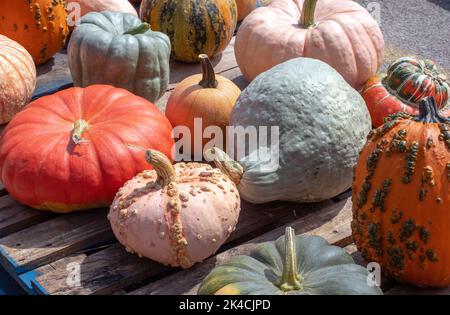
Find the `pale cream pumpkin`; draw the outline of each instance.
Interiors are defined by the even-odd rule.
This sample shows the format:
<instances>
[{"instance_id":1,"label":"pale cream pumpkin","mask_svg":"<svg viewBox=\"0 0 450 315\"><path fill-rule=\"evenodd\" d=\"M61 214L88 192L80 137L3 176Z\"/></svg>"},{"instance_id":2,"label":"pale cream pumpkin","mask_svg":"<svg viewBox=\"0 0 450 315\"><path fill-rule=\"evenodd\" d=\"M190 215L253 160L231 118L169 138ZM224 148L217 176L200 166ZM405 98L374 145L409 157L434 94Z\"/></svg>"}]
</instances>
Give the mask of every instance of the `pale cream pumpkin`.
<instances>
[{"instance_id":1,"label":"pale cream pumpkin","mask_svg":"<svg viewBox=\"0 0 450 315\"><path fill-rule=\"evenodd\" d=\"M238 32L235 45L235 52L238 65L247 80L252 81L256 76L278 64L297 57L307 57L321 60L327 63L337 70L352 87L359 88L377 71L383 62L384 42L380 28L369 12L357 3L349 0L275 0L267 6L254 11L246 17Z\"/></svg>"},{"instance_id":2,"label":"pale cream pumpkin","mask_svg":"<svg viewBox=\"0 0 450 315\"><path fill-rule=\"evenodd\" d=\"M153 166L154 170L145 171L126 183L117 194L110 210L109 217L113 231L119 241L128 251L170 266L188 268L196 262L200 262L216 252L234 230L237 223L240 210L240 198L236 187L232 181L218 169L214 169L209 164L191 163L179 163L172 166L168 158L158 151L148 150L146 154L146 160Z\"/></svg>"},{"instance_id":3,"label":"pale cream pumpkin","mask_svg":"<svg viewBox=\"0 0 450 315\"><path fill-rule=\"evenodd\" d=\"M0 123L2 124L10 121L12 117L24 107L30 100L34 91L36 83L36 70L32 56L28 53L26 49L16 42L5 36L0 35Z\"/></svg>"}]
</instances>

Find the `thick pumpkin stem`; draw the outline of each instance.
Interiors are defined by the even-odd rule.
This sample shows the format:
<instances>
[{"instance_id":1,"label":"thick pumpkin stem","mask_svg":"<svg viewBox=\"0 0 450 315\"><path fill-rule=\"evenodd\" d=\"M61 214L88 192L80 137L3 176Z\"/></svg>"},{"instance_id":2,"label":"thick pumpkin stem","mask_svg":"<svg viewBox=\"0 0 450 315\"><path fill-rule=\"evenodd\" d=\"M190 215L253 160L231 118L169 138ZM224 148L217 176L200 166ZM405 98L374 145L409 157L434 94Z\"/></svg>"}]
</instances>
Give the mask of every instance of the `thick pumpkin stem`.
<instances>
[{"instance_id":1,"label":"thick pumpkin stem","mask_svg":"<svg viewBox=\"0 0 450 315\"><path fill-rule=\"evenodd\" d=\"M430 96L421 100L419 104L419 115L415 117L415 120L419 122L428 123L450 123L450 119L445 118L442 116L440 114L438 107L434 98Z\"/></svg>"},{"instance_id":2,"label":"thick pumpkin stem","mask_svg":"<svg viewBox=\"0 0 450 315\"><path fill-rule=\"evenodd\" d=\"M218 168L226 175L237 185L238 185L242 177L244 172L243 167L239 163L235 161L230 157L223 151L215 147L206 151L205 156L209 158L213 161L217 168Z\"/></svg>"},{"instance_id":3,"label":"thick pumpkin stem","mask_svg":"<svg viewBox=\"0 0 450 315\"><path fill-rule=\"evenodd\" d=\"M296 239L295 232L291 227L287 227L285 233L285 261L283 267L283 272L282 277L279 284L279 288L284 291L300 290L302 289L301 278L297 271Z\"/></svg>"},{"instance_id":4,"label":"thick pumpkin stem","mask_svg":"<svg viewBox=\"0 0 450 315\"><path fill-rule=\"evenodd\" d=\"M177 178L175 171L171 162L162 152L155 150L147 150L145 156L146 161L153 166L158 176L158 180L164 188L166 186L172 182L176 182Z\"/></svg>"},{"instance_id":5,"label":"thick pumpkin stem","mask_svg":"<svg viewBox=\"0 0 450 315\"><path fill-rule=\"evenodd\" d=\"M72 140L76 145L88 142L88 140L85 140L82 136L83 133L87 131L90 127L90 126L87 121L84 120L84 119L80 119L74 122L72 133Z\"/></svg>"},{"instance_id":6,"label":"thick pumpkin stem","mask_svg":"<svg viewBox=\"0 0 450 315\"><path fill-rule=\"evenodd\" d=\"M202 79L199 83L203 88L217 88L218 84L215 73L214 69L210 60L206 54L200 54L199 57L202 67L203 78Z\"/></svg>"},{"instance_id":7,"label":"thick pumpkin stem","mask_svg":"<svg viewBox=\"0 0 450 315\"><path fill-rule=\"evenodd\" d=\"M151 26L147 23L145 22L136 27L129 30L128 31L123 33L123 35L134 35L143 34L150 30L151 30Z\"/></svg>"},{"instance_id":8,"label":"thick pumpkin stem","mask_svg":"<svg viewBox=\"0 0 450 315\"><path fill-rule=\"evenodd\" d=\"M305 0L303 6L300 21L300 25L304 28L308 28L315 25L315 21L314 20L316 5L318 0Z\"/></svg>"}]
</instances>

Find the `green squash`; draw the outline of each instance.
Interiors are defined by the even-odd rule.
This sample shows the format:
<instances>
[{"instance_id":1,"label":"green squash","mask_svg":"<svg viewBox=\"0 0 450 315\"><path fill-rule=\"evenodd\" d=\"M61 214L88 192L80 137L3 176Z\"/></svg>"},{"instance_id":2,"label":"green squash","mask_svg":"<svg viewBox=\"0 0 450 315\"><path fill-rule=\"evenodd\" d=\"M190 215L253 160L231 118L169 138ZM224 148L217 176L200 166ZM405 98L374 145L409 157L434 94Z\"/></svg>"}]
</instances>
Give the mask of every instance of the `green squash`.
<instances>
[{"instance_id":1,"label":"green squash","mask_svg":"<svg viewBox=\"0 0 450 315\"><path fill-rule=\"evenodd\" d=\"M216 165L231 177L237 185L242 198L253 203L262 203L278 200L301 202L317 202L329 199L344 192L351 187L354 165L371 129L371 119L367 108L360 94L350 86L338 72L322 61L306 58L297 58L278 65L257 77L241 94L232 111L230 119L230 126L259 129L253 132L261 137L266 129L270 135L244 145L248 154L244 154L243 145L236 142L237 162L230 163L230 159L223 155L215 159ZM272 127L279 127L279 136L272 141ZM232 139L234 135L228 134L226 139ZM263 144L266 137L268 145ZM213 149L217 156L219 150ZM237 141L246 137L239 136ZM228 144L228 152L232 155ZM206 155L210 159L214 155Z\"/></svg>"},{"instance_id":2,"label":"green squash","mask_svg":"<svg viewBox=\"0 0 450 315\"><path fill-rule=\"evenodd\" d=\"M140 19L128 13L112 12L92 12L82 17L79 24L75 29L71 37L68 48L68 62L75 86L84 87L95 84L107 84L126 89L152 102L156 102L166 91L169 81L169 66L171 47L170 40L165 34L152 31L147 23L142 23Z\"/></svg>"},{"instance_id":3,"label":"green squash","mask_svg":"<svg viewBox=\"0 0 450 315\"><path fill-rule=\"evenodd\" d=\"M340 247L330 246L326 240L317 236L295 236L293 228L287 228L285 237L281 237L274 242L267 242L260 245L248 256L239 256L232 259L220 266L215 268L203 281L198 291L198 295L281 295L285 294L292 295L381 295L382 291L376 286L369 286L367 279L369 275L366 269L354 263L353 258Z\"/></svg>"}]
</instances>

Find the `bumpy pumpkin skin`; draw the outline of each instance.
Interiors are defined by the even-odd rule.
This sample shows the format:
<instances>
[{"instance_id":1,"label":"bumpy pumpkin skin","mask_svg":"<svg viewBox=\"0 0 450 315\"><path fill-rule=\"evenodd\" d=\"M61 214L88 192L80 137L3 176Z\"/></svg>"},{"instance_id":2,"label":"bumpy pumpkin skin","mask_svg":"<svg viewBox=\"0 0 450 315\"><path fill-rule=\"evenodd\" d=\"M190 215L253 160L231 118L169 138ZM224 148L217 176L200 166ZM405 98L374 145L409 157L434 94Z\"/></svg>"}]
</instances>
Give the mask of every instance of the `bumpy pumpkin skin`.
<instances>
[{"instance_id":1,"label":"bumpy pumpkin skin","mask_svg":"<svg viewBox=\"0 0 450 315\"><path fill-rule=\"evenodd\" d=\"M170 266L188 268L214 254L234 230L237 223L240 210L240 199L235 185L222 173L217 169L213 169L210 165L197 163L181 163L175 164L170 172L166 171L153 161L152 164L155 170L145 171L126 183L119 191L111 207L109 218L113 231L120 243L124 245L126 250ZM175 177L161 182L161 173L166 175L171 172Z\"/></svg>"},{"instance_id":2,"label":"bumpy pumpkin skin","mask_svg":"<svg viewBox=\"0 0 450 315\"><path fill-rule=\"evenodd\" d=\"M441 110L441 114L445 117L450 117L450 105L449 101L450 87L444 75L440 73L433 61L426 59L421 59L414 57L403 57L391 64L386 74L380 74L373 77L365 84L362 94L367 105L372 118L373 125L377 127L381 126L389 115L401 112L405 112L412 115L417 115L419 112L419 103L422 98L429 96L434 97L438 106Z\"/></svg>"},{"instance_id":3,"label":"bumpy pumpkin skin","mask_svg":"<svg viewBox=\"0 0 450 315\"><path fill-rule=\"evenodd\" d=\"M304 0L276 0L265 7L254 11L246 18L240 27L236 37L235 52L237 62L244 76L248 81L252 81L256 76L278 64L297 57L306 57L322 60L336 69L352 87L359 89L371 76L375 75L382 64L384 49L384 40L380 29L377 23L363 7L354 1L318 0L316 5L314 24L305 26L300 23ZM253 54L258 51L258 58Z\"/></svg>"},{"instance_id":4,"label":"bumpy pumpkin skin","mask_svg":"<svg viewBox=\"0 0 450 315\"><path fill-rule=\"evenodd\" d=\"M64 46L69 32L66 19L67 17L66 9L64 0L2 0L0 3L0 34L7 36L22 45L31 54L36 65L42 64L46 62Z\"/></svg>"},{"instance_id":5,"label":"bumpy pumpkin skin","mask_svg":"<svg viewBox=\"0 0 450 315\"><path fill-rule=\"evenodd\" d=\"M231 114L230 126L279 126L280 139L279 148L279 169L264 168L265 162L256 162L252 154L239 161L245 171L238 185L242 198L253 203L263 203L276 200L303 202L316 202L332 198L351 187L353 167L356 163L359 151L363 146L371 128L370 116L362 98L334 69L321 61L307 58L297 58L277 66L257 77L241 94ZM265 157L263 148L259 148L261 156Z\"/></svg>"},{"instance_id":6,"label":"bumpy pumpkin skin","mask_svg":"<svg viewBox=\"0 0 450 315\"><path fill-rule=\"evenodd\" d=\"M0 35L0 120L0 124L9 122L14 115L18 112L28 103L32 96L36 85L36 70L35 65L31 56L23 47L14 41L4 36Z\"/></svg>"},{"instance_id":7,"label":"bumpy pumpkin skin","mask_svg":"<svg viewBox=\"0 0 450 315\"><path fill-rule=\"evenodd\" d=\"M75 86L84 87L95 84L107 84L126 89L152 102L156 102L165 92L169 82L170 41L165 34L152 31L136 17L128 13L112 12L91 12L83 17L71 37L68 48L68 61ZM124 33L134 31L134 34L124 34Z\"/></svg>"},{"instance_id":8,"label":"bumpy pumpkin skin","mask_svg":"<svg viewBox=\"0 0 450 315\"><path fill-rule=\"evenodd\" d=\"M190 63L199 62L198 58L199 54L207 54L210 59L220 53L227 47L233 36L237 23L237 9L235 0L186 0L182 1L176 0L143 0L140 9L140 18L144 21L150 23L153 30L160 31L168 35L172 44L172 55L175 60Z\"/></svg>"},{"instance_id":9,"label":"bumpy pumpkin skin","mask_svg":"<svg viewBox=\"0 0 450 315\"><path fill-rule=\"evenodd\" d=\"M212 139L202 137L206 128L210 126L221 127L223 136L222 142L224 146L226 142L226 126L228 125L231 112L241 92L239 88L231 81L223 76L215 75L213 67L206 55L201 55L203 74L195 75L188 77L178 84L170 96L166 108L166 115L174 128L178 126L185 126L189 128L191 135L191 149L195 157L202 159L205 145ZM201 119L202 125L201 139L195 139L195 119ZM196 148L195 143L200 144ZM213 136L218 137L218 135Z\"/></svg>"},{"instance_id":10,"label":"bumpy pumpkin skin","mask_svg":"<svg viewBox=\"0 0 450 315\"><path fill-rule=\"evenodd\" d=\"M367 285L368 272L364 267L355 264L351 256L342 249L336 246L330 246L325 239L315 236L295 236L296 257L297 265L295 269L298 281L298 288L285 289L281 287L285 262L285 240L283 236L274 242L267 242L262 244L247 256L238 256L215 268L203 281L198 291L198 295L329 295L382 295L381 290L375 286L371 287Z\"/></svg>"},{"instance_id":11,"label":"bumpy pumpkin skin","mask_svg":"<svg viewBox=\"0 0 450 315\"><path fill-rule=\"evenodd\" d=\"M448 212L450 208L450 121L429 123L417 122L407 113L400 113L390 117L384 125L372 132L366 145L362 151L355 172L353 187L353 216L352 229L355 242L367 261L375 261L381 263L383 271L399 280L422 286L448 286L450 282L450 243L446 241L450 224Z\"/></svg>"},{"instance_id":12,"label":"bumpy pumpkin skin","mask_svg":"<svg viewBox=\"0 0 450 315\"><path fill-rule=\"evenodd\" d=\"M91 12L98 12L107 11L129 13L137 16L137 12L131 3L127 0L66 0L67 4L76 3L80 5L81 13L81 17Z\"/></svg>"},{"instance_id":13,"label":"bumpy pumpkin skin","mask_svg":"<svg viewBox=\"0 0 450 315\"><path fill-rule=\"evenodd\" d=\"M153 104L122 89L101 85L94 85L85 89L79 88L72 88L39 99L31 103L13 118L4 131L0 139L0 168L1 180L8 192L17 200L36 209L58 212L68 212L106 206L110 205L118 189L128 180L148 167L143 154L128 145L157 149L169 155L174 144L171 135L172 129L170 123Z\"/></svg>"}]
</instances>

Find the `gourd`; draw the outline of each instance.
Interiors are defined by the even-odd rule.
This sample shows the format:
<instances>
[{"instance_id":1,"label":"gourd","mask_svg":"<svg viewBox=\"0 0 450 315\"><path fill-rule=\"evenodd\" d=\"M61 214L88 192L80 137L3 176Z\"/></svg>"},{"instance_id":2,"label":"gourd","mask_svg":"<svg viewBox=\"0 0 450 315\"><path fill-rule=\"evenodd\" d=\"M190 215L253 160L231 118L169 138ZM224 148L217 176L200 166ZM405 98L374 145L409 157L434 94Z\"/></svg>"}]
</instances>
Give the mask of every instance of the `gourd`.
<instances>
[{"instance_id":1,"label":"gourd","mask_svg":"<svg viewBox=\"0 0 450 315\"><path fill-rule=\"evenodd\" d=\"M12 117L24 107L30 100L34 91L36 83L36 70L35 65L31 56L21 45L10 39L4 36L0 35L0 125L10 121Z\"/></svg>"},{"instance_id":2,"label":"gourd","mask_svg":"<svg viewBox=\"0 0 450 315\"><path fill-rule=\"evenodd\" d=\"M198 54L206 54L210 58L222 52L229 44L233 36L237 22L237 9L235 0L186 0L182 1L176 0L143 0L140 9L140 18L144 21L149 23L154 30L163 32L169 36L172 44L172 55L175 60L190 63L198 62Z\"/></svg>"},{"instance_id":3,"label":"gourd","mask_svg":"<svg viewBox=\"0 0 450 315\"><path fill-rule=\"evenodd\" d=\"M181 126L189 128L191 139L187 141L194 156L202 157L204 148L211 139L203 136L207 127L215 127L220 128L221 134L210 135L212 136L217 145L220 142L219 148L223 148L225 143L226 127L228 125L231 111L241 91L233 82L224 77L215 74L214 69L209 59L206 55L199 55L202 65L202 74L190 76L177 85L175 89L170 96L166 108L166 115L174 128ZM196 133L195 126L196 118L201 127ZM201 131L201 138L196 137L199 131Z\"/></svg>"},{"instance_id":4,"label":"gourd","mask_svg":"<svg viewBox=\"0 0 450 315\"><path fill-rule=\"evenodd\" d=\"M373 76L365 85L362 94L371 115L374 126L378 127L382 125L385 118L392 114L400 112L405 112L412 115L417 115L419 112L419 103L422 98L429 96L434 97L438 107L444 117L450 116L450 105L448 104L450 88L445 76L440 73L435 63L428 59L421 59L414 57L401 57L390 65L386 74L381 74Z\"/></svg>"},{"instance_id":5,"label":"gourd","mask_svg":"<svg viewBox=\"0 0 450 315\"><path fill-rule=\"evenodd\" d=\"M254 11L246 18L240 27L236 37L235 52L237 62L244 76L248 81L252 81L256 76L278 64L297 57L307 57L321 60L327 63L337 70L352 87L359 89L371 76L375 75L382 64L384 48L384 40L378 24L364 8L356 2L347 0L340 1L332 0L277 0L264 7ZM258 51L258 58L253 54Z\"/></svg>"},{"instance_id":6,"label":"gourd","mask_svg":"<svg viewBox=\"0 0 450 315\"><path fill-rule=\"evenodd\" d=\"M136 10L131 3L127 0L66 0L67 4L75 3L80 5L80 12L81 16L83 16L90 12L98 12L107 11L129 13L137 16Z\"/></svg>"},{"instance_id":7,"label":"gourd","mask_svg":"<svg viewBox=\"0 0 450 315\"><path fill-rule=\"evenodd\" d=\"M152 31L147 23L143 23L136 17L128 13L112 12L91 12L83 17L71 37L68 48L68 62L75 86L84 87L95 84L107 84L126 89L152 102L156 102L165 92L169 82L170 41L165 34Z\"/></svg>"},{"instance_id":8,"label":"gourd","mask_svg":"<svg viewBox=\"0 0 450 315\"><path fill-rule=\"evenodd\" d=\"M79 88L71 88L39 99L31 103L21 112L16 115L7 126L0 139L0 168L1 180L7 190L16 200L36 209L64 212L109 206L119 188L128 180L149 167L144 158L133 146L153 148L170 154L173 143L170 123L153 104L122 89L101 85L94 85L85 89Z\"/></svg>"},{"instance_id":9,"label":"gourd","mask_svg":"<svg viewBox=\"0 0 450 315\"><path fill-rule=\"evenodd\" d=\"M450 120L440 115L434 98L429 97L419 102L419 115L415 116L402 112L390 116L385 124L372 132L355 169L355 176L353 184L353 216L352 229L355 242L366 260L380 263L383 271L399 280L422 286L431 286L442 287L450 285L450 243L445 241L450 223L448 212L450 208Z\"/></svg>"},{"instance_id":10,"label":"gourd","mask_svg":"<svg viewBox=\"0 0 450 315\"><path fill-rule=\"evenodd\" d=\"M235 228L240 210L240 199L235 185L223 174L217 169L213 169L210 165L197 163L180 163L173 165L165 155L155 150L147 150L145 154L146 159L155 169L151 171L145 171L126 183L118 192L112 205L108 216L114 233L119 241L128 252L137 254L141 257L146 257L166 265L175 267L190 268L195 262L200 262L216 252Z\"/></svg>"},{"instance_id":11,"label":"gourd","mask_svg":"<svg viewBox=\"0 0 450 315\"><path fill-rule=\"evenodd\" d=\"M32 56L35 64L39 65L46 62L64 46L68 35L67 17L64 0L2 0L0 3L0 16L1 20L0 27L0 33L21 44Z\"/></svg>"},{"instance_id":12,"label":"gourd","mask_svg":"<svg viewBox=\"0 0 450 315\"><path fill-rule=\"evenodd\" d=\"M246 143L236 141L237 153L242 147L248 150L248 154L239 154L236 158L239 163L233 161L218 149L214 149L212 154L205 155L212 160L237 183L242 198L253 203L262 203L278 200L301 202L318 202L334 197L351 187L353 168L357 161L359 151L363 146L371 129L371 123L368 111L359 93L349 86L342 77L330 66L318 60L306 58L298 58L283 63L260 75L243 91L231 113L230 126L249 129L247 135L256 134L264 139L254 139ZM236 138L244 139L246 135L242 134ZM229 153L234 148L228 147ZM233 135L227 134L228 139Z\"/></svg>"},{"instance_id":13,"label":"gourd","mask_svg":"<svg viewBox=\"0 0 450 315\"><path fill-rule=\"evenodd\" d=\"M335 295L382 295L380 287L367 285L368 274L367 270L361 266L355 264L351 256L342 249L336 246L330 246L326 240L318 236L295 236L294 230L288 227L284 237L280 237L276 241L263 243L249 254L235 257L212 270L210 274L204 279L198 291L198 295Z\"/></svg>"}]
</instances>

